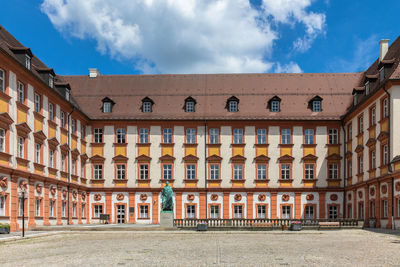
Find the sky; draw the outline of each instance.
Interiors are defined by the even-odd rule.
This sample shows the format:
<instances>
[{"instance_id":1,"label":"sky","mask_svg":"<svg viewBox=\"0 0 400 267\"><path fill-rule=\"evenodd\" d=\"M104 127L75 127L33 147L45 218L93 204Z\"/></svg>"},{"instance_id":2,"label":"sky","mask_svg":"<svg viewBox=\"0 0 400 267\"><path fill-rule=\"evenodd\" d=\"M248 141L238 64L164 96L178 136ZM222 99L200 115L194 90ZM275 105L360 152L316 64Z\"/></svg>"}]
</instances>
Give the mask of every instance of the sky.
<instances>
[{"instance_id":1,"label":"sky","mask_svg":"<svg viewBox=\"0 0 400 267\"><path fill-rule=\"evenodd\" d=\"M371 1L314 0L117 0L11 0L2 2L2 14L0 24L5 28L47 65L62 75L87 75L89 68L96 68L103 74L164 74L187 73L288 73L356 72L365 70L379 55L379 39L389 39L392 43L400 34L398 19L400 0Z\"/></svg>"}]
</instances>

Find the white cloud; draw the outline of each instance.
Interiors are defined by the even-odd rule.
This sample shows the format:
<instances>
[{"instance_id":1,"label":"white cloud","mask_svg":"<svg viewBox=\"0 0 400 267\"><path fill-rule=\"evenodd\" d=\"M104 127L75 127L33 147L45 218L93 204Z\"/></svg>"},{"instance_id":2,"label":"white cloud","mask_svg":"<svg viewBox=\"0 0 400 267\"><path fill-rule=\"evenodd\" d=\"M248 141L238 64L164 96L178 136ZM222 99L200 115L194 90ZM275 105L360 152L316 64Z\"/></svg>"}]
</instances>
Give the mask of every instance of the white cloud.
<instances>
[{"instance_id":1,"label":"white cloud","mask_svg":"<svg viewBox=\"0 0 400 267\"><path fill-rule=\"evenodd\" d=\"M267 72L281 70L301 70L298 65L292 62L282 67L266 59L273 51L273 46L280 34L278 24L300 24L305 26L304 36L296 41L295 48L302 52L308 49L315 37L324 30L325 15L305 11L312 4L309 0L263 0L262 9L257 9L246 0L117 0L43 0L41 8L58 30L74 37L84 39L93 39L97 41L97 49L103 54L108 54L117 59L134 61L135 67L145 73L180 73Z\"/></svg>"},{"instance_id":2,"label":"white cloud","mask_svg":"<svg viewBox=\"0 0 400 267\"><path fill-rule=\"evenodd\" d=\"M289 62L288 64L282 65L280 63L276 63L275 69L274 72L277 73L301 73L303 72L300 67L299 67L297 63L293 62Z\"/></svg>"}]
</instances>

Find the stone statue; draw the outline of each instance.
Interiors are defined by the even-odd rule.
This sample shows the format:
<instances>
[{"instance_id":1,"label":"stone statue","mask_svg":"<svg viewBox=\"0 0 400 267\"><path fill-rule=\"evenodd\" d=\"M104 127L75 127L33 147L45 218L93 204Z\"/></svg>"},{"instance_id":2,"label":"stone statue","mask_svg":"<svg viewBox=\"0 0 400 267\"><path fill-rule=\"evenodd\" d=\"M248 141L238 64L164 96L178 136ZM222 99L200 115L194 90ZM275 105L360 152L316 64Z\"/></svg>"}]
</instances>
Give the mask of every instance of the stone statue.
<instances>
[{"instance_id":1,"label":"stone statue","mask_svg":"<svg viewBox=\"0 0 400 267\"><path fill-rule=\"evenodd\" d=\"M173 195L173 191L171 187L169 186L169 182L166 182L166 186L163 188L161 198L162 196L162 211L165 212L172 212L173 210L173 198L172 200Z\"/></svg>"}]
</instances>

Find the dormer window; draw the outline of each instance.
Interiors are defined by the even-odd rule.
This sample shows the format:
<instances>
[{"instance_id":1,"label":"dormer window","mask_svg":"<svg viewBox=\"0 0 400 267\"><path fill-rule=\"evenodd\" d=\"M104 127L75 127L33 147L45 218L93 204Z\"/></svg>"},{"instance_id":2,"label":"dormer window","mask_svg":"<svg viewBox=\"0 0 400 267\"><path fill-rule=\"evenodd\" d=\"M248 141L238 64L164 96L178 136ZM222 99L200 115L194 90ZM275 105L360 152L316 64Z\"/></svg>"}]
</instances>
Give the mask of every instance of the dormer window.
<instances>
[{"instance_id":1,"label":"dormer window","mask_svg":"<svg viewBox=\"0 0 400 267\"><path fill-rule=\"evenodd\" d=\"M65 97L68 102L70 99L70 91L71 90L67 89L65 91Z\"/></svg>"},{"instance_id":2,"label":"dormer window","mask_svg":"<svg viewBox=\"0 0 400 267\"><path fill-rule=\"evenodd\" d=\"M365 91L366 95L369 95L370 91L370 83L368 80L365 84Z\"/></svg>"},{"instance_id":3,"label":"dormer window","mask_svg":"<svg viewBox=\"0 0 400 267\"><path fill-rule=\"evenodd\" d=\"M184 108L185 112L195 112L195 106L196 102L194 98L190 97L189 97L185 99L185 103Z\"/></svg>"},{"instance_id":4,"label":"dormer window","mask_svg":"<svg viewBox=\"0 0 400 267\"><path fill-rule=\"evenodd\" d=\"M142 99L142 112L145 113L151 113L152 111L152 107L154 103L150 98L146 97L147 98Z\"/></svg>"},{"instance_id":5,"label":"dormer window","mask_svg":"<svg viewBox=\"0 0 400 267\"><path fill-rule=\"evenodd\" d=\"M50 74L49 75L49 79L48 83L50 88L53 88L54 86L54 76Z\"/></svg>"},{"instance_id":6,"label":"dormer window","mask_svg":"<svg viewBox=\"0 0 400 267\"><path fill-rule=\"evenodd\" d=\"M26 54L25 63L26 68L30 70L31 68L31 58L28 54L27 56Z\"/></svg>"},{"instance_id":7,"label":"dormer window","mask_svg":"<svg viewBox=\"0 0 400 267\"><path fill-rule=\"evenodd\" d=\"M268 103L267 108L270 109L270 112L280 112L280 105L281 99L277 96L275 96L269 100Z\"/></svg>"},{"instance_id":8,"label":"dormer window","mask_svg":"<svg viewBox=\"0 0 400 267\"><path fill-rule=\"evenodd\" d=\"M103 113L112 113L112 109L114 104L116 104L109 98L107 97L102 100L103 104L102 109Z\"/></svg>"},{"instance_id":9,"label":"dormer window","mask_svg":"<svg viewBox=\"0 0 400 267\"><path fill-rule=\"evenodd\" d=\"M230 97L227 101L227 105L226 108L227 108L229 112L238 112L238 109L239 99L234 96Z\"/></svg>"},{"instance_id":10,"label":"dormer window","mask_svg":"<svg viewBox=\"0 0 400 267\"><path fill-rule=\"evenodd\" d=\"M316 96L314 97L310 100L308 104L308 109L309 107L312 111L313 112L321 112L322 110L322 98L320 96Z\"/></svg>"},{"instance_id":11,"label":"dormer window","mask_svg":"<svg viewBox=\"0 0 400 267\"><path fill-rule=\"evenodd\" d=\"M379 74L379 79L381 83L384 79L385 77L385 71L383 70L385 70L383 66L381 69L380 67Z\"/></svg>"}]
</instances>

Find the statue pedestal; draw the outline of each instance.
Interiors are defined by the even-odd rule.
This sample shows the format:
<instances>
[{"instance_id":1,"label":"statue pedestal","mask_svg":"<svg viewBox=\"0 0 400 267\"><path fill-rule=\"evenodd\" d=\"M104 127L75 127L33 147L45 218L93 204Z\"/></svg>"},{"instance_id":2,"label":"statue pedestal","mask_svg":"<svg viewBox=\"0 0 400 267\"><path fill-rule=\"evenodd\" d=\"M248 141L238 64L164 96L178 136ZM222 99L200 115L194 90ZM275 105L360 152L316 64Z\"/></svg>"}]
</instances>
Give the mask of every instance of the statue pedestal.
<instances>
[{"instance_id":1,"label":"statue pedestal","mask_svg":"<svg viewBox=\"0 0 400 267\"><path fill-rule=\"evenodd\" d=\"M173 222L174 216L173 212L164 212L162 211L160 215L160 226L166 228L173 228Z\"/></svg>"}]
</instances>

